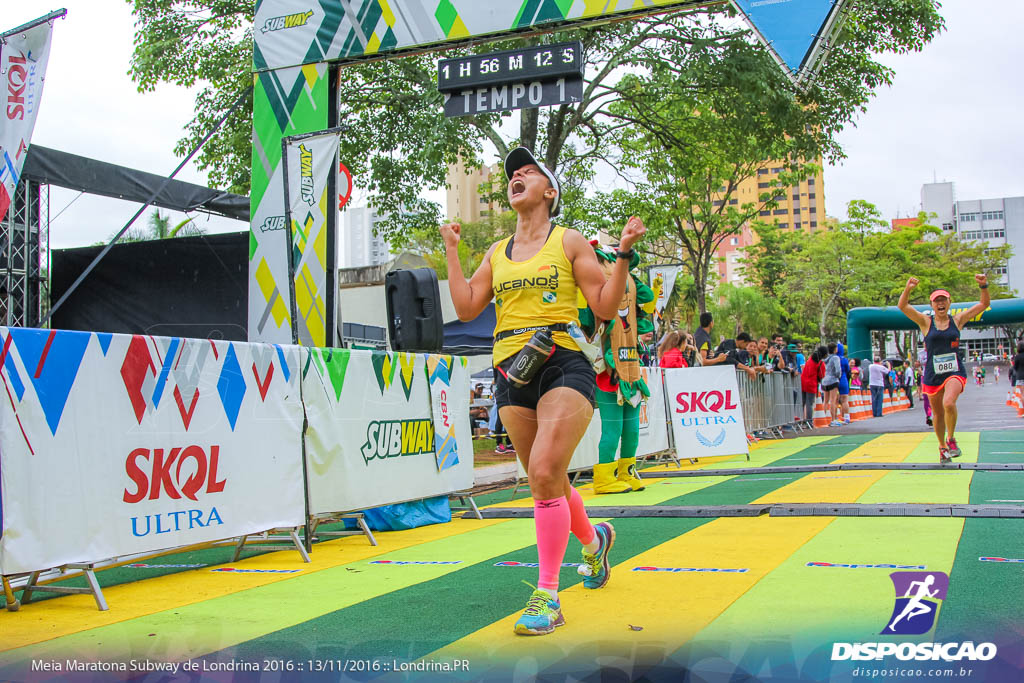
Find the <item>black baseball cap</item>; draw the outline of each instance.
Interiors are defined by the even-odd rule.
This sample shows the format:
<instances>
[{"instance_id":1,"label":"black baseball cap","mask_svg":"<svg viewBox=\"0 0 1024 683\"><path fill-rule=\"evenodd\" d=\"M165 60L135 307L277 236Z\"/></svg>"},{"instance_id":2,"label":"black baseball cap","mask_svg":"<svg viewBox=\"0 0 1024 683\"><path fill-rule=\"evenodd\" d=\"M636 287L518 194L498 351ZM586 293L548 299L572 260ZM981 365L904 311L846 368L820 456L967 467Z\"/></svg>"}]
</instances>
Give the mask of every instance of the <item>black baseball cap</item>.
<instances>
[{"instance_id":1,"label":"black baseball cap","mask_svg":"<svg viewBox=\"0 0 1024 683\"><path fill-rule=\"evenodd\" d=\"M504 161L504 169L506 174L506 178L510 180L515 171L524 166L532 164L538 166L551 183L557 194L552 204L550 216L558 216L560 209L560 184L552 171L536 159L530 150L524 147L518 147L509 152Z\"/></svg>"}]
</instances>

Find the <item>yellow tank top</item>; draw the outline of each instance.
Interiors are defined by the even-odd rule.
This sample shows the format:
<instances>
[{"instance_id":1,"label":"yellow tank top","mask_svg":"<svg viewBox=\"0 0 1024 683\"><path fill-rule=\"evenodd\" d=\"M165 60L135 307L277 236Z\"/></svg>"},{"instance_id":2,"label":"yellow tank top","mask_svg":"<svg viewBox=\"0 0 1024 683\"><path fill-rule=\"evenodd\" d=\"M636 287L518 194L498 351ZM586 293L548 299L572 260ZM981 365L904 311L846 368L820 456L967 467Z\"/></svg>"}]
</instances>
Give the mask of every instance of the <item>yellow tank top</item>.
<instances>
[{"instance_id":1,"label":"yellow tank top","mask_svg":"<svg viewBox=\"0 0 1024 683\"><path fill-rule=\"evenodd\" d=\"M499 242L490 259L496 315L495 335L500 331L573 322L578 323L577 290L571 263L564 253L563 242L565 228L555 225L544 245L536 255L526 261L518 262L510 260L505 254L510 237ZM493 357L495 364L517 353L529 340L534 332L525 332L499 340L494 346ZM551 334L558 347L579 351L578 346L567 333L556 331Z\"/></svg>"}]
</instances>

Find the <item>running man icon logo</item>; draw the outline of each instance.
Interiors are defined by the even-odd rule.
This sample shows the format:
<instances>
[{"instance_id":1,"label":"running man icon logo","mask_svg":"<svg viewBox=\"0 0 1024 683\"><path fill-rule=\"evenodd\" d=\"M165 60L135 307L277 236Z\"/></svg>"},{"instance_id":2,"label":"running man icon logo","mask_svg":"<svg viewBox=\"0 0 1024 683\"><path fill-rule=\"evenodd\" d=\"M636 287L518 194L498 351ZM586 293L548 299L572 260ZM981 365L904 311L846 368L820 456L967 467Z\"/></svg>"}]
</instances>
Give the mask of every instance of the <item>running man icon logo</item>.
<instances>
[{"instance_id":1,"label":"running man icon logo","mask_svg":"<svg viewBox=\"0 0 1024 683\"><path fill-rule=\"evenodd\" d=\"M941 572L895 572L890 574L895 590L895 604L891 617L881 634L922 635L933 629L941 602L946 598L949 582L948 574Z\"/></svg>"}]
</instances>

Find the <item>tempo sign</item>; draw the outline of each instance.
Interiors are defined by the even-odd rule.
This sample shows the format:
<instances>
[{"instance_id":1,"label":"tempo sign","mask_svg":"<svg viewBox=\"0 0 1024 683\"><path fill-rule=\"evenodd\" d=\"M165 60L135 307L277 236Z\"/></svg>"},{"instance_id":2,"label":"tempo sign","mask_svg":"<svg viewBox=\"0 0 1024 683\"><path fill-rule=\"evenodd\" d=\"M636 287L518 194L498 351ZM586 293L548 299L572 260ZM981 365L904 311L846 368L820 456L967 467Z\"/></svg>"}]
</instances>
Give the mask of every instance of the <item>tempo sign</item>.
<instances>
[{"instance_id":1,"label":"tempo sign","mask_svg":"<svg viewBox=\"0 0 1024 683\"><path fill-rule=\"evenodd\" d=\"M575 41L444 60L438 63L438 88L445 96L445 115L451 117L524 108L555 105L581 101L583 91L582 43Z\"/></svg>"}]
</instances>

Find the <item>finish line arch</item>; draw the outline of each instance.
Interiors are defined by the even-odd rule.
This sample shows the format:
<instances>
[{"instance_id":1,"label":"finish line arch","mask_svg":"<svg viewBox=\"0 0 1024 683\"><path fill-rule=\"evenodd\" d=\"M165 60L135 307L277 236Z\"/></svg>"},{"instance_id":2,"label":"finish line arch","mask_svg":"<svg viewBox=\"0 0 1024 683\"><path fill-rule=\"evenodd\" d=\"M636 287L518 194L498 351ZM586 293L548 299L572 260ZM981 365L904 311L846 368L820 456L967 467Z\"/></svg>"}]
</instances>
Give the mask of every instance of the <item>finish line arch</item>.
<instances>
[{"instance_id":1,"label":"finish line arch","mask_svg":"<svg viewBox=\"0 0 1024 683\"><path fill-rule=\"evenodd\" d=\"M916 330L918 326L894 305L887 307L864 307L851 309L848 313L847 324L847 344L850 358L866 358L870 360L873 355L870 334L874 330ZM990 307L979 316L971 320L965 327L986 327L1024 322L1024 298L993 300ZM951 316L966 310L979 302L953 303L950 309ZM929 315L932 307L926 305L915 305L915 309Z\"/></svg>"},{"instance_id":2,"label":"finish line arch","mask_svg":"<svg viewBox=\"0 0 1024 683\"><path fill-rule=\"evenodd\" d=\"M342 65L370 59L386 59L505 39L584 27L652 14L723 4L721 0L515 0L505 2L463 0L256 0L253 31L253 116L248 307L248 341L335 346L338 323L336 270L337 211L326 209L334 204L336 173L312 174L301 181L313 184L311 207L325 207L304 224L286 220L282 141L339 126L335 93ZM791 3L730 0L780 67L798 84L813 78L829 44L838 37L851 0L803 0ZM298 339L293 341L293 326L298 330Z\"/></svg>"}]
</instances>

